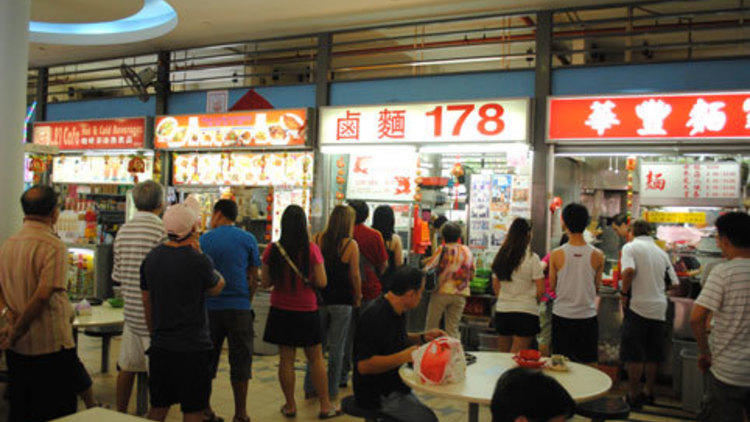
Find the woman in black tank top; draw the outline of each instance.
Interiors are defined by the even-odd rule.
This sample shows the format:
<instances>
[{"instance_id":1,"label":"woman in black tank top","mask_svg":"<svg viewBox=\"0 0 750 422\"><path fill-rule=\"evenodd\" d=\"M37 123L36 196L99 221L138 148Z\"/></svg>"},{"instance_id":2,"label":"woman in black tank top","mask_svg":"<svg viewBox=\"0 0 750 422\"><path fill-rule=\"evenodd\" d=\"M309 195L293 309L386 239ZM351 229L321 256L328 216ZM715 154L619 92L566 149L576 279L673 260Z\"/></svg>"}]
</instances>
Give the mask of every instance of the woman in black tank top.
<instances>
[{"instance_id":1,"label":"woman in black tank top","mask_svg":"<svg viewBox=\"0 0 750 422\"><path fill-rule=\"evenodd\" d=\"M399 235L395 233L395 218L393 209L387 205L381 205L374 210L372 228L379 231L383 237L388 257L388 266L385 272L380 278L383 294L389 290L391 277L396 268L403 264L403 248L401 239Z\"/></svg>"},{"instance_id":2,"label":"woman in black tank top","mask_svg":"<svg viewBox=\"0 0 750 422\"><path fill-rule=\"evenodd\" d=\"M353 307L360 305L362 296L359 266L359 251L356 241L352 238L355 218L354 210L350 206L339 205L334 208L329 218L326 229L313 239L320 246L324 259L328 284L321 292L322 303L319 308L324 334L324 340L329 350L327 382L330 396L337 397L344 359L346 341L352 321ZM312 376L308 367L304 386L306 397L314 397L313 381L317 378Z\"/></svg>"}]
</instances>

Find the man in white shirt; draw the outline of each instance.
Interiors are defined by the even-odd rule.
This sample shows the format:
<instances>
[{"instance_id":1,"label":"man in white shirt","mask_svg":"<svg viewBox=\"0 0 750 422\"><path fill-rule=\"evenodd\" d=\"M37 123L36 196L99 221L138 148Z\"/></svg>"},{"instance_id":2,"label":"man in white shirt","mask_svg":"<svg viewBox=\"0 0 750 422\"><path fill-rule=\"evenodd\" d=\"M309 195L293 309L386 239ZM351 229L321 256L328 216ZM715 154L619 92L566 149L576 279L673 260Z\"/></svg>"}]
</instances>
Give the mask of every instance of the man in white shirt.
<instances>
[{"instance_id":1,"label":"man in white shirt","mask_svg":"<svg viewBox=\"0 0 750 422\"><path fill-rule=\"evenodd\" d=\"M715 224L717 230L716 243L728 261L717 265L711 273L692 309L691 322L700 353L698 364L707 377L707 396L699 420L722 422L747 420L750 415L750 217L747 213L731 212L719 217ZM710 348L708 334L708 322L713 312L713 327L710 334Z\"/></svg>"},{"instance_id":2,"label":"man in white shirt","mask_svg":"<svg viewBox=\"0 0 750 422\"><path fill-rule=\"evenodd\" d=\"M663 344L666 333L666 324L667 298L665 292L665 277L672 286L678 284L679 280L667 254L658 246L650 235L652 226L644 220L636 220L631 227L632 240L623 247L621 259L622 271L622 291L625 308L621 345L621 360L627 364L629 385L628 402L632 408L639 408L644 402L652 404L658 365L664 358ZM645 368L646 384L642 395L639 389L640 380Z\"/></svg>"}]
</instances>

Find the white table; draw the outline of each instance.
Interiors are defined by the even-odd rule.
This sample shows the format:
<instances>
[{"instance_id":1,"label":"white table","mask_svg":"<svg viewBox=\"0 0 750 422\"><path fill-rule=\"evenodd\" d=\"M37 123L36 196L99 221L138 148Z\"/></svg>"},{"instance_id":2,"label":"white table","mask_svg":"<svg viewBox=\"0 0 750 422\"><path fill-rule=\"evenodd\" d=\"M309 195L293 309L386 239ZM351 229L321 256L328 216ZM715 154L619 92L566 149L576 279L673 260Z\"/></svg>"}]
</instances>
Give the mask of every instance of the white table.
<instances>
[{"instance_id":1,"label":"white table","mask_svg":"<svg viewBox=\"0 0 750 422\"><path fill-rule=\"evenodd\" d=\"M125 414L102 408L93 408L61 418L55 420L55 421L66 422L97 422L101 421L114 422L133 422L144 421L145 419L131 415Z\"/></svg>"},{"instance_id":2,"label":"white table","mask_svg":"<svg viewBox=\"0 0 750 422\"><path fill-rule=\"evenodd\" d=\"M76 316L73 322L74 329L95 327L112 326L124 326L124 316L122 308L112 308L106 301L101 305L91 307L92 315Z\"/></svg>"},{"instance_id":3,"label":"white table","mask_svg":"<svg viewBox=\"0 0 750 422\"><path fill-rule=\"evenodd\" d=\"M412 369L407 366L400 367L399 376L408 386L417 391L438 397L467 402L469 403L469 421L474 422L478 421L479 405L489 405L498 379L504 372L517 366L510 353L488 352L469 352L477 357L477 361L473 364L467 366L465 382L437 386L422 384L415 375ZM568 392L575 401L580 402L591 400L604 395L612 386L612 379L603 372L590 366L569 362L569 372L557 372L545 369L544 373L557 380Z\"/></svg>"}]
</instances>

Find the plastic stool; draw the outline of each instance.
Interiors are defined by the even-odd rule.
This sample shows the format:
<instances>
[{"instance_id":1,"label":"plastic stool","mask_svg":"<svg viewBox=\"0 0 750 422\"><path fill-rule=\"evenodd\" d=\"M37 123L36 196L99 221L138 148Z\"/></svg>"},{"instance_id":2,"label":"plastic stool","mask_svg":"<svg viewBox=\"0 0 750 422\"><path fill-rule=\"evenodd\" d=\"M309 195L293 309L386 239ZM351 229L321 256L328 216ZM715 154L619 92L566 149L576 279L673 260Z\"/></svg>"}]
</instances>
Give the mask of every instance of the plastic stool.
<instances>
[{"instance_id":1,"label":"plastic stool","mask_svg":"<svg viewBox=\"0 0 750 422\"><path fill-rule=\"evenodd\" d=\"M359 418L365 419L366 422L377 422L379 419L379 412L360 408L356 403L355 398L352 394L342 399L341 403L342 411L347 415Z\"/></svg>"},{"instance_id":2,"label":"plastic stool","mask_svg":"<svg viewBox=\"0 0 750 422\"><path fill-rule=\"evenodd\" d=\"M581 416L590 418L593 422L597 422L615 419L627 419L630 412L630 407L623 397L606 397L582 403L577 406L575 413Z\"/></svg>"},{"instance_id":3,"label":"plastic stool","mask_svg":"<svg viewBox=\"0 0 750 422\"><path fill-rule=\"evenodd\" d=\"M102 337L102 347L101 370L102 373L107 373L109 365L109 358L110 342L112 337L122 335L122 327L116 328L92 328L84 330L84 334L93 337Z\"/></svg>"}]
</instances>

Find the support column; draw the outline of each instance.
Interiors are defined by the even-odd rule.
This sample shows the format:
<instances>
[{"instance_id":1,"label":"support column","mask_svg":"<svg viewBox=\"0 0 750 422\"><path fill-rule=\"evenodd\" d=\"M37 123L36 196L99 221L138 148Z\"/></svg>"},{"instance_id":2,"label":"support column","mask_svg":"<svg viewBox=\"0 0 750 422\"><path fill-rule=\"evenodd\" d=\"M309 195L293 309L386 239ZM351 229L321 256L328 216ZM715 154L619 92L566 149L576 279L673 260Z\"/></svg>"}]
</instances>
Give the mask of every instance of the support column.
<instances>
[{"instance_id":1,"label":"support column","mask_svg":"<svg viewBox=\"0 0 750 422\"><path fill-rule=\"evenodd\" d=\"M35 98L36 103L36 109L34 121L47 121L48 90L49 76L47 67L38 68L37 75Z\"/></svg>"},{"instance_id":2,"label":"support column","mask_svg":"<svg viewBox=\"0 0 750 422\"><path fill-rule=\"evenodd\" d=\"M312 132L307 134L314 140L315 154L314 152L315 167L312 194L313 204L318 204L318 207L313 207L313 211L317 208L320 212L316 215L311 216L311 223L314 233L323 230L329 212L330 176L327 163L324 159L324 155L320 152L318 136L318 120L317 115L313 115L313 122L309 122ZM315 64L316 104L316 110L321 107L329 105L330 84L328 79L332 44L332 36L329 32L318 36L318 45Z\"/></svg>"},{"instance_id":3,"label":"support column","mask_svg":"<svg viewBox=\"0 0 750 422\"><path fill-rule=\"evenodd\" d=\"M535 75L535 93L532 110L533 126L533 138L532 147L534 152L533 159L532 182L532 208L531 212L533 224L532 250L542 256L547 252L548 223L548 187L547 183L548 163L548 148L546 141L547 99L551 91L551 55L552 33L552 11L537 12Z\"/></svg>"},{"instance_id":4,"label":"support column","mask_svg":"<svg viewBox=\"0 0 750 422\"><path fill-rule=\"evenodd\" d=\"M155 115L164 115L168 114L168 98L171 90L170 79L170 51L159 51L157 58L157 79L155 87L156 92L155 103Z\"/></svg>"},{"instance_id":5,"label":"support column","mask_svg":"<svg viewBox=\"0 0 750 422\"><path fill-rule=\"evenodd\" d=\"M0 188L0 242L4 241L20 227L22 222L22 212L19 200L23 190L23 181L24 159L22 139L26 109L27 72L28 62L28 27L30 16L30 0L0 0L0 90L3 94L3 99L0 103L0 173L3 179Z\"/></svg>"}]
</instances>

